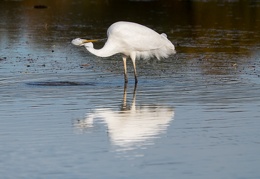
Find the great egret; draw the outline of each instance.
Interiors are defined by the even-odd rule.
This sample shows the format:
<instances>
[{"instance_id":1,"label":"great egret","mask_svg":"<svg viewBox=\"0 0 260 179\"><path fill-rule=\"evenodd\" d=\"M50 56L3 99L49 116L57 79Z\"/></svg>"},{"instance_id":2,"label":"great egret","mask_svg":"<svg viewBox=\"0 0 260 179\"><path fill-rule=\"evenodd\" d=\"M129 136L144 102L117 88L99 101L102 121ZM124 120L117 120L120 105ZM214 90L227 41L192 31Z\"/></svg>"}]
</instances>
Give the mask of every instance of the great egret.
<instances>
[{"instance_id":1,"label":"great egret","mask_svg":"<svg viewBox=\"0 0 260 179\"><path fill-rule=\"evenodd\" d=\"M162 58L166 58L170 55L176 53L174 45L167 39L167 35L163 33L159 34L153 30L145 26L136 23L120 21L113 24L108 28L107 33L108 38L103 48L99 49L100 50L95 49L92 42L96 42L100 40L89 40L77 38L72 40L72 44L79 46L84 46L91 53L97 56L102 57L108 57L119 53L123 55L124 71L125 83L128 83L126 60L129 55L133 63L135 79L135 83L138 83L136 69L135 60L139 58L146 58L155 57L158 59Z\"/></svg>"}]
</instances>

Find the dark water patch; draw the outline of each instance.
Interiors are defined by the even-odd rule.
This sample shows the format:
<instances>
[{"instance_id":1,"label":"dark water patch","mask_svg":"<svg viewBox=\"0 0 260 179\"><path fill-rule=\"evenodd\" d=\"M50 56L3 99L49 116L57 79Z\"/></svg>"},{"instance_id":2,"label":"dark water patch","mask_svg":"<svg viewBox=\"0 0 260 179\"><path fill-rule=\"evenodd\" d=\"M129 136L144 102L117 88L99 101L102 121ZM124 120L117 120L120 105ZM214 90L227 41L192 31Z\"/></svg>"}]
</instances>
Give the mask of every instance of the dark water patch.
<instances>
[{"instance_id":1,"label":"dark water patch","mask_svg":"<svg viewBox=\"0 0 260 179\"><path fill-rule=\"evenodd\" d=\"M95 83L87 82L81 82L65 81L44 81L40 82L30 82L26 83L27 85L38 86L95 86Z\"/></svg>"},{"instance_id":2,"label":"dark water patch","mask_svg":"<svg viewBox=\"0 0 260 179\"><path fill-rule=\"evenodd\" d=\"M0 56L0 61L2 61L6 60L6 57L1 58Z\"/></svg>"},{"instance_id":3,"label":"dark water patch","mask_svg":"<svg viewBox=\"0 0 260 179\"><path fill-rule=\"evenodd\" d=\"M49 8L45 5L34 5L34 8L37 9L44 9Z\"/></svg>"}]
</instances>

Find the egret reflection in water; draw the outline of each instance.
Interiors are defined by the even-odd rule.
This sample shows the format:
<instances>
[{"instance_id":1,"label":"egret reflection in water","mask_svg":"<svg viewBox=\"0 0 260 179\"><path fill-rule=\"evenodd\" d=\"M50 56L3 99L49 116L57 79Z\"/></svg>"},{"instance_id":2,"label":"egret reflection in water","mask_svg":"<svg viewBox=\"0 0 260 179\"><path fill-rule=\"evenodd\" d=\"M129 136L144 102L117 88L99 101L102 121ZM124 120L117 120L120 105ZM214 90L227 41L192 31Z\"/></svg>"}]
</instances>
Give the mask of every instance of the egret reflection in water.
<instances>
[{"instance_id":1,"label":"egret reflection in water","mask_svg":"<svg viewBox=\"0 0 260 179\"><path fill-rule=\"evenodd\" d=\"M127 105L127 88L125 85L122 104L120 109L100 108L96 109L92 112L87 114L84 120L77 120L74 124L75 127L79 129L86 129L94 126L94 120L100 120L107 124L108 132L111 142L115 145L122 147L130 148L144 145L149 144L154 138L158 138L160 134L166 131L171 122L174 118L174 108L160 105L148 105L150 104L142 105L136 105L136 85L134 89L132 103L129 105Z\"/></svg>"}]
</instances>

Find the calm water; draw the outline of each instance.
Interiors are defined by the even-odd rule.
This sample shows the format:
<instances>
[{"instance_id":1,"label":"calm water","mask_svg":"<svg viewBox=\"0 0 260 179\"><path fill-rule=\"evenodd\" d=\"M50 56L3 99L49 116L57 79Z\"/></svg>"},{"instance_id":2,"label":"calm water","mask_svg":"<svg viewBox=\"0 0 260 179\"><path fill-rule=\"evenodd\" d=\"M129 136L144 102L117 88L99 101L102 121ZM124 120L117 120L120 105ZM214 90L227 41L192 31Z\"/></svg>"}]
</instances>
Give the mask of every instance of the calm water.
<instances>
[{"instance_id":1,"label":"calm water","mask_svg":"<svg viewBox=\"0 0 260 179\"><path fill-rule=\"evenodd\" d=\"M150 178L259 178L260 152L260 94L260 1L162 1L157 2L85 1L46 1L20 0L20 1L0 1L0 173L2 178ZM124 86L123 65L120 55L102 59L91 55L82 48L71 45L70 41L75 37L104 38L109 25L119 20L127 20L141 23L161 33L166 33L176 46L177 54L161 61L154 60L137 61L137 68L140 82L135 87L132 66L129 60L129 81L128 86ZM102 47L103 43L97 43L97 48Z\"/></svg>"}]
</instances>

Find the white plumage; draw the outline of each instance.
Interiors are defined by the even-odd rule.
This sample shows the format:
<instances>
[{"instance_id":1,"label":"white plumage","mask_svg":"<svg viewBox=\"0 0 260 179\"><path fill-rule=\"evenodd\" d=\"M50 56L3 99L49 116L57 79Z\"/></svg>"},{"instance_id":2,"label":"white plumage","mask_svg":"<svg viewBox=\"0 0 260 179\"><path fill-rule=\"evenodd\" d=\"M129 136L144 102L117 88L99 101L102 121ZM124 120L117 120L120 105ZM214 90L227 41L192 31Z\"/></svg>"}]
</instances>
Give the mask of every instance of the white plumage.
<instances>
[{"instance_id":1,"label":"white plumage","mask_svg":"<svg viewBox=\"0 0 260 179\"><path fill-rule=\"evenodd\" d=\"M137 76L135 62L136 59L143 58L147 59L148 58L155 57L158 59L162 58L166 58L170 55L176 53L174 45L167 39L167 35L163 33L164 34L159 34L153 30L149 28L139 24L131 22L126 22L120 21L122 22L117 22L113 24L108 28L107 33L108 38L103 48L99 49L94 49L92 42L95 42L99 40L87 40L78 38L73 40L72 43L75 45L82 46L84 45L88 51L97 56L102 57L108 57L118 53L123 54L124 68L125 80L126 84L128 82L127 75L126 62L126 58L130 56L133 62L135 78L135 82L137 83Z\"/></svg>"}]
</instances>

